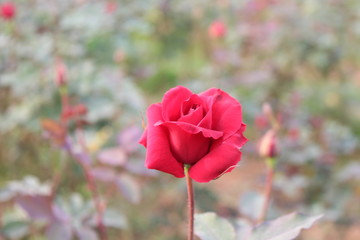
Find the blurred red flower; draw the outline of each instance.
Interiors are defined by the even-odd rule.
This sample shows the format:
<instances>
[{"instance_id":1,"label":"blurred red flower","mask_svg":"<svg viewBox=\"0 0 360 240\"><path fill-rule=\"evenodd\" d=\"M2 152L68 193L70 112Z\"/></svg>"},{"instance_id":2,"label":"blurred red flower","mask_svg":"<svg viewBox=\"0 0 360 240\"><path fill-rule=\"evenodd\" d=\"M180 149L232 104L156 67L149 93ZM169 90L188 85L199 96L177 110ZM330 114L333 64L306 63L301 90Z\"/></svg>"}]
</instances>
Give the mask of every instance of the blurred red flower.
<instances>
[{"instance_id":1,"label":"blurred red flower","mask_svg":"<svg viewBox=\"0 0 360 240\"><path fill-rule=\"evenodd\" d=\"M67 81L66 77L67 73L67 70L65 64L60 60L58 60L55 67L55 71L56 75L55 78L55 84L56 82L57 86L61 86L66 85Z\"/></svg>"},{"instance_id":2,"label":"blurred red flower","mask_svg":"<svg viewBox=\"0 0 360 240\"><path fill-rule=\"evenodd\" d=\"M6 20L10 20L15 16L16 12L16 8L14 4L10 2L5 2L0 5L0 14L2 18Z\"/></svg>"},{"instance_id":3,"label":"blurred red flower","mask_svg":"<svg viewBox=\"0 0 360 240\"><path fill-rule=\"evenodd\" d=\"M114 1L108 1L106 4L105 8L105 12L109 14L111 14L115 12L117 8L117 3Z\"/></svg>"},{"instance_id":4,"label":"blurred red flower","mask_svg":"<svg viewBox=\"0 0 360 240\"><path fill-rule=\"evenodd\" d=\"M213 38L220 38L225 36L227 29L224 23L223 22L218 20L218 21L213 22L209 27L208 32L209 36Z\"/></svg>"},{"instance_id":5,"label":"blurred red flower","mask_svg":"<svg viewBox=\"0 0 360 240\"><path fill-rule=\"evenodd\" d=\"M259 153L262 157L269 158L273 158L277 156L277 135L275 130L271 129L272 130L268 130L262 138L261 138L259 146Z\"/></svg>"},{"instance_id":6,"label":"blurred red flower","mask_svg":"<svg viewBox=\"0 0 360 240\"><path fill-rule=\"evenodd\" d=\"M218 177L226 172L230 172L241 159L241 153L239 149L245 144L247 140L243 135L245 129L245 125L242 121L242 108L238 101L222 90L213 88L199 94L194 94L185 87L179 86L166 92L161 103L152 104L147 110L148 126L140 141L147 149L146 162L146 166L151 169L156 169L173 175L176 177L184 177L184 164L190 165L189 176L197 182L208 182Z\"/></svg>"}]
</instances>

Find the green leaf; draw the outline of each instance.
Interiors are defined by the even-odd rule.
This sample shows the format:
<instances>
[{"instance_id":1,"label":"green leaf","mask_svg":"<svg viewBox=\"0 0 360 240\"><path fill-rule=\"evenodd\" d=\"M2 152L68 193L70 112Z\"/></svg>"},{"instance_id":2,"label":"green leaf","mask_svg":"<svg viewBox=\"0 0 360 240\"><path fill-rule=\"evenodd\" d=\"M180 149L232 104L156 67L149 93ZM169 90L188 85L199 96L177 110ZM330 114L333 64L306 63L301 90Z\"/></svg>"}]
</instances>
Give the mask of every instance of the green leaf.
<instances>
[{"instance_id":1,"label":"green leaf","mask_svg":"<svg viewBox=\"0 0 360 240\"><path fill-rule=\"evenodd\" d=\"M250 240L289 240L293 239L298 236L302 229L306 229L312 226L316 221L320 219L324 215L311 216L307 216L303 214L299 213L292 213L287 215L286 215L271 221L266 222L255 228L251 237L250 236Z\"/></svg>"},{"instance_id":2,"label":"green leaf","mask_svg":"<svg viewBox=\"0 0 360 240\"><path fill-rule=\"evenodd\" d=\"M27 222L23 221L15 221L5 224L4 227L1 229L0 233L2 233L6 238L11 239L17 239L22 238L28 234L29 230L29 225Z\"/></svg>"},{"instance_id":3,"label":"green leaf","mask_svg":"<svg viewBox=\"0 0 360 240\"><path fill-rule=\"evenodd\" d=\"M126 217L121 213L114 209L107 209L104 214L103 218L104 224L105 226L110 227L121 229L125 229L128 227L128 223Z\"/></svg>"},{"instance_id":4,"label":"green leaf","mask_svg":"<svg viewBox=\"0 0 360 240\"><path fill-rule=\"evenodd\" d=\"M195 233L200 239L205 240L235 240L236 238L236 234L234 228L227 220L217 216L216 214L212 212L207 212L209 213L196 214L195 217Z\"/></svg>"}]
</instances>

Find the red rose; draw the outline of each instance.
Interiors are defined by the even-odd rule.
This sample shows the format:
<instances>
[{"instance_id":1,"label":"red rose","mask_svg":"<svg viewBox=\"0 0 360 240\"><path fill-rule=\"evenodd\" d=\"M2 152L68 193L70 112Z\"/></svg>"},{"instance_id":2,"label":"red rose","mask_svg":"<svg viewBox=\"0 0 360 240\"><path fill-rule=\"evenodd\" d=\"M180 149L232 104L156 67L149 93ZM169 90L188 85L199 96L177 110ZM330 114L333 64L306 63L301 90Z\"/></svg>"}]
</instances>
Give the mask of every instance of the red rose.
<instances>
[{"instance_id":1,"label":"red rose","mask_svg":"<svg viewBox=\"0 0 360 240\"><path fill-rule=\"evenodd\" d=\"M8 2L1 4L0 8L1 12L0 13L2 18L7 19L5 20L9 20L13 18L15 14L16 9L13 3L9 2Z\"/></svg>"},{"instance_id":2,"label":"red rose","mask_svg":"<svg viewBox=\"0 0 360 240\"><path fill-rule=\"evenodd\" d=\"M240 103L222 90L213 88L199 94L194 94L185 87L179 86L169 90L164 96L161 103L152 104L147 110L148 126L139 142L147 148L146 162L146 166L151 169L156 169L173 175L176 177L184 177L184 164L190 165L189 173L191 178L198 182L207 182L216 178L226 172L230 172L240 160L241 156L240 148L244 145L247 140L243 135L245 129L245 125L242 121L242 112Z\"/></svg>"}]
</instances>

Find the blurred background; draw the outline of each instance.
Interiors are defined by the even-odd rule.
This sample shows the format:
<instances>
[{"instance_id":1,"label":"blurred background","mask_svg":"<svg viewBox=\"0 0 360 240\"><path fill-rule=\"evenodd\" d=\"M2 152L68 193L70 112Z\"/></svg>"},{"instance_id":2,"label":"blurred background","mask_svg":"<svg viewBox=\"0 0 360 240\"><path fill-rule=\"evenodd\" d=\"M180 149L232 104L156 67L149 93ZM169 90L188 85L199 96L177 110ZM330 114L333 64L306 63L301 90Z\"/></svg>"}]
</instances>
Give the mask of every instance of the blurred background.
<instances>
[{"instance_id":1,"label":"blurred background","mask_svg":"<svg viewBox=\"0 0 360 240\"><path fill-rule=\"evenodd\" d=\"M195 92L201 92L211 87L222 88L241 102L249 141L243 148L241 166L209 184L195 184L196 212L214 211L235 223L238 218L256 218L265 182L266 168L265 159L258 154L259 141L272 125L263 109L264 102L270 104L280 130L277 135L277 164L268 219L296 211L312 214L325 213L324 218L312 228L302 233L299 239L314 240L360 240L360 68L360 2L355 0L218 0L214 1L126 0L13 0L0 3L0 239L97 239L94 202L84 170L91 173L102 202L106 207L104 222L110 239L184 239L186 232L186 181L143 168L145 149L137 144L146 120L145 113L148 105L160 101L165 91L177 85L183 85ZM74 141L70 143L72 151L63 147L65 136L76 139L80 133L82 145ZM81 145L86 152L78 151Z\"/></svg>"}]
</instances>

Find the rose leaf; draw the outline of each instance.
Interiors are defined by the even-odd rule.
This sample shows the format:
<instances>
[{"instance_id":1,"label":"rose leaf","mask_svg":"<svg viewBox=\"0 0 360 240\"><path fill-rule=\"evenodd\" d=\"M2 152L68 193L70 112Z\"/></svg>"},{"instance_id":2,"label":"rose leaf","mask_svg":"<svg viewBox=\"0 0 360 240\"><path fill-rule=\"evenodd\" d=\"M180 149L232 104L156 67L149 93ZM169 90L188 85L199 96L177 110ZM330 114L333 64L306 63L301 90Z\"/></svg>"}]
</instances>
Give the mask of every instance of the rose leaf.
<instances>
[{"instance_id":1,"label":"rose leaf","mask_svg":"<svg viewBox=\"0 0 360 240\"><path fill-rule=\"evenodd\" d=\"M311 216L307 216L303 214L299 213L292 213L287 215L283 216L271 221L265 222L257 227L255 228L250 240L291 240L298 236L302 229L307 229L313 225L316 221L320 219L323 215Z\"/></svg>"},{"instance_id":2,"label":"rose leaf","mask_svg":"<svg viewBox=\"0 0 360 240\"><path fill-rule=\"evenodd\" d=\"M218 216L212 212L197 214L195 216L195 233L200 239L205 240L236 240L236 235L234 227L225 219Z\"/></svg>"}]
</instances>

